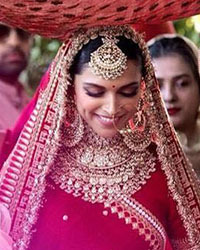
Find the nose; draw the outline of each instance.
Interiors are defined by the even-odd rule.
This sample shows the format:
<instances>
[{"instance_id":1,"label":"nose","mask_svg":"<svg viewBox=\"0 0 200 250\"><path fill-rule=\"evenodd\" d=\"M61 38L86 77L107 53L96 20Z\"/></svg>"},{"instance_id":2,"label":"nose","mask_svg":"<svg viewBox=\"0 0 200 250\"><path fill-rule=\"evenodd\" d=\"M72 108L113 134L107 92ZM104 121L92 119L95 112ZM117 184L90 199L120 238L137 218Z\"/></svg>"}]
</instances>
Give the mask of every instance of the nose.
<instances>
[{"instance_id":1,"label":"nose","mask_svg":"<svg viewBox=\"0 0 200 250\"><path fill-rule=\"evenodd\" d=\"M168 84L167 83L165 87L162 87L161 91L163 98L164 101L169 103L170 102L174 102L176 99L176 92L173 86L174 85Z\"/></svg>"},{"instance_id":2,"label":"nose","mask_svg":"<svg viewBox=\"0 0 200 250\"><path fill-rule=\"evenodd\" d=\"M116 114L119 106L118 103L117 99L115 95L111 95L107 96L106 100L105 98L104 110L107 114L111 116Z\"/></svg>"},{"instance_id":3,"label":"nose","mask_svg":"<svg viewBox=\"0 0 200 250\"><path fill-rule=\"evenodd\" d=\"M7 38L6 42L9 46L13 47L17 47L20 46L21 42L21 40L17 33L15 29L11 29L8 37Z\"/></svg>"}]
</instances>

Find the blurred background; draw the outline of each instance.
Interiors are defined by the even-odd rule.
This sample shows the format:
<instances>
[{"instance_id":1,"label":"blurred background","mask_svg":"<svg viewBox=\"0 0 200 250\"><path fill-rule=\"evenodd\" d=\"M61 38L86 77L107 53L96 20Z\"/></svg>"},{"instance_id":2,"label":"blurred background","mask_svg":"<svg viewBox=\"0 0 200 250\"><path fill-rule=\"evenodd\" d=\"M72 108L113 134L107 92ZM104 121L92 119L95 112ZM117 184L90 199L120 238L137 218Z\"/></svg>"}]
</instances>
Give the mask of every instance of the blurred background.
<instances>
[{"instance_id":1,"label":"blurred background","mask_svg":"<svg viewBox=\"0 0 200 250\"><path fill-rule=\"evenodd\" d=\"M25 87L29 95L32 96L39 83L42 76L46 70L48 66L56 54L61 44L59 40L47 39L37 35L34 36L34 41L31 53L29 65L27 69L21 76L21 80L24 84ZM173 22L176 32L189 38L200 48L200 14L195 16L179 20Z\"/></svg>"}]
</instances>

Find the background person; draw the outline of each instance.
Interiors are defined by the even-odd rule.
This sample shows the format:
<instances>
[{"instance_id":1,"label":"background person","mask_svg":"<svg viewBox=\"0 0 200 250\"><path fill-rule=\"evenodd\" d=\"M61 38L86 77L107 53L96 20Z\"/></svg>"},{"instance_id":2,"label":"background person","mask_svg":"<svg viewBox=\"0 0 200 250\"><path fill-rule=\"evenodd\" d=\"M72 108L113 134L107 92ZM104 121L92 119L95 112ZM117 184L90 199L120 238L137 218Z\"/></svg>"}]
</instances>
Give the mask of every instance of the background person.
<instances>
[{"instance_id":1,"label":"background person","mask_svg":"<svg viewBox=\"0 0 200 250\"><path fill-rule=\"evenodd\" d=\"M29 99L23 86L19 81L19 76L26 67L28 63L29 54L32 41L30 34L21 29L15 28L10 27L0 22L0 158L0 162L4 161L6 157L6 152L8 149L10 143L9 138L14 125L22 110L25 106L28 103ZM2 148L4 148L4 153L1 152Z\"/></svg>"},{"instance_id":2,"label":"background person","mask_svg":"<svg viewBox=\"0 0 200 250\"><path fill-rule=\"evenodd\" d=\"M20 113L27 103L28 102L28 98L23 86L19 81L19 76L22 71L26 68L28 61L32 40L30 34L21 29L16 28L12 28L4 24L0 23L0 130L11 129L19 116Z\"/></svg>"},{"instance_id":3,"label":"background person","mask_svg":"<svg viewBox=\"0 0 200 250\"><path fill-rule=\"evenodd\" d=\"M160 88L165 105L171 120L178 133L185 152L192 164L199 177L200 177L200 126L198 117L199 113L200 95L200 80L198 62L198 49L194 43L185 37L178 35L166 35L156 37L149 42L149 47L155 70L156 77L159 83Z\"/></svg>"}]
</instances>

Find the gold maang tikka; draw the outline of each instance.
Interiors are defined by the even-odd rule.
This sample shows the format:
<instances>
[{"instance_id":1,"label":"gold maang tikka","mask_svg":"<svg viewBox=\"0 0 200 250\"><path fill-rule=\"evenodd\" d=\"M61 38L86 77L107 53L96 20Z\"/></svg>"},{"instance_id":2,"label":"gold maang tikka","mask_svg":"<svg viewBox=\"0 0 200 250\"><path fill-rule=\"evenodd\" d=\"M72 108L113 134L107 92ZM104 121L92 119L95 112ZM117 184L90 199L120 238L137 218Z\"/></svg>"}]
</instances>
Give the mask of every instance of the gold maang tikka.
<instances>
[{"instance_id":1,"label":"gold maang tikka","mask_svg":"<svg viewBox=\"0 0 200 250\"><path fill-rule=\"evenodd\" d=\"M107 80L111 79L112 80L122 75L127 68L127 57L116 44L119 40L117 38L108 36L102 38L103 45L101 46L95 51L90 55L90 60L89 65L95 75L100 76Z\"/></svg>"}]
</instances>

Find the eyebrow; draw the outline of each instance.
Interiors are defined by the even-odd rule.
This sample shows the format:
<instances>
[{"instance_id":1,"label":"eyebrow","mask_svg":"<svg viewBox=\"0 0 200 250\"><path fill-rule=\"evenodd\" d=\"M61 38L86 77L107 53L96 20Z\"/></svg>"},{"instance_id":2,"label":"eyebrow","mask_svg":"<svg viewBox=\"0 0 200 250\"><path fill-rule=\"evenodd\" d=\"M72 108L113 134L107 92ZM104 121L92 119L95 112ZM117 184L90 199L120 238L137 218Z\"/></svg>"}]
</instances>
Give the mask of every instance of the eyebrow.
<instances>
[{"instance_id":1,"label":"eyebrow","mask_svg":"<svg viewBox=\"0 0 200 250\"><path fill-rule=\"evenodd\" d=\"M188 74L181 74L179 75L178 75L172 78L173 80L177 80L184 77L190 78L191 76ZM164 78L162 77L157 77L157 80L164 80Z\"/></svg>"},{"instance_id":2,"label":"eyebrow","mask_svg":"<svg viewBox=\"0 0 200 250\"><path fill-rule=\"evenodd\" d=\"M188 74L181 74L179 75L178 75L174 77L173 76L173 80L177 80L181 78L185 77L189 78L188 77L190 78L191 76Z\"/></svg>"},{"instance_id":3,"label":"eyebrow","mask_svg":"<svg viewBox=\"0 0 200 250\"><path fill-rule=\"evenodd\" d=\"M89 86L94 87L101 89L105 89L105 87L100 85L88 82L87 82L82 83L86 86L91 87ZM133 82L129 83L125 85L120 87L119 90L122 89L130 87L133 85L139 85L139 82Z\"/></svg>"}]
</instances>

